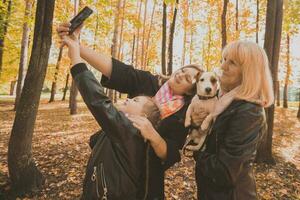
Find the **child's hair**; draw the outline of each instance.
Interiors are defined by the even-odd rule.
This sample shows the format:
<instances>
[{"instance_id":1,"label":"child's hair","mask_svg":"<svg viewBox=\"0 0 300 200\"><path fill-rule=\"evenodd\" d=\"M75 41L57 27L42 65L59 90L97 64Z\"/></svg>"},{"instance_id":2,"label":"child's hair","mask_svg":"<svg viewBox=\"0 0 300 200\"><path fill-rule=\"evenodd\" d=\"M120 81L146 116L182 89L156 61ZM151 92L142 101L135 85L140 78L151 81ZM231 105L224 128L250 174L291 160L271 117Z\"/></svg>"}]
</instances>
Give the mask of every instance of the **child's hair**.
<instances>
[{"instance_id":1,"label":"child's hair","mask_svg":"<svg viewBox=\"0 0 300 200\"><path fill-rule=\"evenodd\" d=\"M143 108L143 112L147 117L147 118L152 124L154 128L157 128L159 124L161 118L160 117L160 113L159 109L155 103L154 99L150 98L152 97L144 96L147 98L148 102L146 103L145 104Z\"/></svg>"}]
</instances>

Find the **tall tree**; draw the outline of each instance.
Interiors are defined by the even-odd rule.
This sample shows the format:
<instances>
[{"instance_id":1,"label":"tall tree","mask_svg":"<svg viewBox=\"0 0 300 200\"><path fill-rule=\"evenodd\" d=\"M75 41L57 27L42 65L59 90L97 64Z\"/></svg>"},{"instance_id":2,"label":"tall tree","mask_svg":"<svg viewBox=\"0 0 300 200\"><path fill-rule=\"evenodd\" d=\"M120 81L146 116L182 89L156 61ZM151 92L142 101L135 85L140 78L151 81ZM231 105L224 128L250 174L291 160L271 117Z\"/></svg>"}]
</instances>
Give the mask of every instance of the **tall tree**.
<instances>
[{"instance_id":1,"label":"tall tree","mask_svg":"<svg viewBox=\"0 0 300 200\"><path fill-rule=\"evenodd\" d=\"M299 105L298 107L297 118L299 118L300 120L300 88L299 91L299 96L298 94L299 98L298 96Z\"/></svg>"},{"instance_id":2,"label":"tall tree","mask_svg":"<svg viewBox=\"0 0 300 200\"><path fill-rule=\"evenodd\" d=\"M5 1L7 0L2 0L3 5L7 7L8 8L4 11L6 12L0 11L0 76L2 71L3 65L3 61L4 45L4 41L6 37L8 27L9 23L9 19L11 14L11 10L12 2L11 0Z\"/></svg>"},{"instance_id":3,"label":"tall tree","mask_svg":"<svg viewBox=\"0 0 300 200\"><path fill-rule=\"evenodd\" d=\"M123 34L124 24L125 18L125 14L126 0L124 0L123 3L122 10L121 25L119 40L118 54L117 58L120 60L122 60L121 57L122 50L123 44L122 46L123 42Z\"/></svg>"},{"instance_id":4,"label":"tall tree","mask_svg":"<svg viewBox=\"0 0 300 200\"><path fill-rule=\"evenodd\" d=\"M165 75L166 75L166 50L167 34L167 6L164 0L163 5L163 11L162 26L163 24L162 29L162 45L161 60L162 68L161 73Z\"/></svg>"},{"instance_id":5,"label":"tall tree","mask_svg":"<svg viewBox=\"0 0 300 200\"><path fill-rule=\"evenodd\" d=\"M144 65L142 64L144 64L145 54L145 40L146 34L145 36L147 25L146 21L147 19L147 10L148 0L145 0L144 9L143 24L142 42L142 46L141 59L141 68L144 69Z\"/></svg>"},{"instance_id":6,"label":"tall tree","mask_svg":"<svg viewBox=\"0 0 300 200\"><path fill-rule=\"evenodd\" d=\"M286 68L286 74L284 82L284 86L283 107L286 108L288 107L288 87L292 70L292 62L293 58L291 57L290 50L290 44L294 35L295 35L300 32L299 31L300 17L299 19L300 7L300 1L296 0L288 0L290 1L285 1L283 6L284 8L283 30L283 35L287 36L286 37L286 48L285 55L282 55L283 60L287 61L286 62L285 64Z\"/></svg>"},{"instance_id":7,"label":"tall tree","mask_svg":"<svg viewBox=\"0 0 300 200\"><path fill-rule=\"evenodd\" d=\"M177 9L179 2L179 0L176 0L176 3L174 11L173 18L170 29L169 43L168 48L168 66L167 75L171 75L172 74L173 66L173 44L175 28L177 12L178 8Z\"/></svg>"},{"instance_id":8,"label":"tall tree","mask_svg":"<svg viewBox=\"0 0 300 200\"><path fill-rule=\"evenodd\" d=\"M69 77L70 75L71 74L67 73L65 85L63 93L62 101L64 101L66 97L66 95L68 88Z\"/></svg>"},{"instance_id":9,"label":"tall tree","mask_svg":"<svg viewBox=\"0 0 300 200\"><path fill-rule=\"evenodd\" d=\"M239 23L238 18L239 14L238 10L239 12L239 2L240 1L236 0L236 11L235 15L236 13L235 17L236 21L235 28L236 33L238 33L239 27Z\"/></svg>"},{"instance_id":10,"label":"tall tree","mask_svg":"<svg viewBox=\"0 0 300 200\"><path fill-rule=\"evenodd\" d=\"M140 31L140 23L141 25L140 20L141 16L142 2L144 0L140 0L138 14L138 22L139 22L137 27L136 38L136 51L135 64L138 68L139 66L139 47Z\"/></svg>"},{"instance_id":11,"label":"tall tree","mask_svg":"<svg viewBox=\"0 0 300 200\"><path fill-rule=\"evenodd\" d=\"M256 0L256 42L258 45L259 30L259 0Z\"/></svg>"},{"instance_id":12,"label":"tall tree","mask_svg":"<svg viewBox=\"0 0 300 200\"><path fill-rule=\"evenodd\" d=\"M114 31L113 36L111 49L111 53L112 57L117 58L118 54L118 38L120 33L119 25L120 19L121 3L122 3L121 0L118 0L115 9L115 13L116 13L114 21ZM112 100L114 100L114 91L111 89L109 89L108 94L109 98Z\"/></svg>"},{"instance_id":13,"label":"tall tree","mask_svg":"<svg viewBox=\"0 0 300 200\"><path fill-rule=\"evenodd\" d=\"M152 28L154 19L154 15L157 2L156 0L154 2L154 3L152 11L150 25L147 37L146 46L146 50L143 66L144 66L144 70L147 64L149 51L149 45L151 37Z\"/></svg>"},{"instance_id":14,"label":"tall tree","mask_svg":"<svg viewBox=\"0 0 300 200\"><path fill-rule=\"evenodd\" d=\"M36 18L32 51L27 74L25 80L23 89L17 110L9 142L8 153L8 165L9 173L13 190L18 193L37 191L45 181L41 173L36 166L34 159L32 157L32 137L42 88L46 73L51 43L53 14L55 0L38 0L37 3Z\"/></svg>"},{"instance_id":15,"label":"tall tree","mask_svg":"<svg viewBox=\"0 0 300 200\"><path fill-rule=\"evenodd\" d=\"M59 70L63 52L63 46L61 46L59 50L59 53L55 69L54 79L52 83L51 89L51 93L49 101L49 103L54 101L55 100L55 96L57 88L57 82Z\"/></svg>"},{"instance_id":16,"label":"tall tree","mask_svg":"<svg viewBox=\"0 0 300 200\"><path fill-rule=\"evenodd\" d=\"M275 86L276 90L276 97L277 101L276 99L276 104L279 108L280 104L280 81L278 80L276 84L276 88Z\"/></svg>"},{"instance_id":17,"label":"tall tree","mask_svg":"<svg viewBox=\"0 0 300 200\"><path fill-rule=\"evenodd\" d=\"M77 114L77 103L78 89L76 85L74 80L72 80L70 91L69 102L70 114L73 115ZM80 0L74 0L74 17L78 12L79 7L80 3ZM80 36L79 37L80 39Z\"/></svg>"},{"instance_id":18,"label":"tall tree","mask_svg":"<svg viewBox=\"0 0 300 200\"><path fill-rule=\"evenodd\" d=\"M183 29L184 33L183 40L183 44L182 59L181 66L184 66L185 62L186 50L187 37L187 33L189 22L189 0L185 0L185 2L183 4Z\"/></svg>"},{"instance_id":19,"label":"tall tree","mask_svg":"<svg viewBox=\"0 0 300 200\"><path fill-rule=\"evenodd\" d=\"M286 54L286 73L284 85L283 98L283 106L284 108L288 108L288 90L289 78L291 73L290 58L290 38L289 33L287 33L286 42L287 49Z\"/></svg>"},{"instance_id":20,"label":"tall tree","mask_svg":"<svg viewBox=\"0 0 300 200\"><path fill-rule=\"evenodd\" d=\"M23 87L25 74L25 68L27 64L28 54L29 36L30 32L29 21L31 14L32 5L32 1L30 0L25 0L25 10L24 19L22 36L21 47L21 53L19 67L17 84L16 95L14 109L15 111L20 99L21 93Z\"/></svg>"},{"instance_id":21,"label":"tall tree","mask_svg":"<svg viewBox=\"0 0 300 200\"><path fill-rule=\"evenodd\" d=\"M273 85L275 86L277 80L278 72L278 65L280 46L282 26L283 8L283 0L268 0L267 6L266 29L265 35L264 48L266 51L269 61L270 69L272 74L273 80ZM263 138L258 148L256 158L256 162L262 162L271 164L275 164L275 161L272 155L272 142L274 119L274 105L273 105L266 109L266 115L267 119L268 129Z\"/></svg>"},{"instance_id":22,"label":"tall tree","mask_svg":"<svg viewBox=\"0 0 300 200\"><path fill-rule=\"evenodd\" d=\"M222 29L221 27L222 31L221 30L222 37L222 47L223 49L226 45L227 41L226 24L226 16L227 10L228 0L224 0L223 3L223 9L221 17L221 25Z\"/></svg>"}]
</instances>

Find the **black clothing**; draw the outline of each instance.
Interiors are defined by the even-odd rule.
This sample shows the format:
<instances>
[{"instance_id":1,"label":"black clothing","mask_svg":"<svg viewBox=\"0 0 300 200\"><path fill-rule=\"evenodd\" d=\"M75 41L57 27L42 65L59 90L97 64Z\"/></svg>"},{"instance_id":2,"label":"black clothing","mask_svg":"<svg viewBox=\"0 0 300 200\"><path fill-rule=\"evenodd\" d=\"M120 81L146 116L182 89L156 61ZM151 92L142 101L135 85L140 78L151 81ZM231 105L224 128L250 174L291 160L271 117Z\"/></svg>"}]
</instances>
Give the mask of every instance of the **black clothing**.
<instances>
[{"instance_id":1,"label":"black clothing","mask_svg":"<svg viewBox=\"0 0 300 200\"><path fill-rule=\"evenodd\" d=\"M157 130L160 135L167 143L167 158L162 162L151 147L149 153L149 186L148 199L164 199L164 173L168 168L172 166L181 159L179 150L183 147L189 129L184 127L184 122L186 111L191 99L191 96L185 96L185 105L179 111L168 117L162 120ZM101 82L103 86L116 90L122 93L127 93L131 98L139 95L154 96L160 88L158 81L158 77L153 75L149 72L135 69L131 66L114 59L112 59L112 71L110 79L104 76L102 76Z\"/></svg>"},{"instance_id":2,"label":"black clothing","mask_svg":"<svg viewBox=\"0 0 300 200\"><path fill-rule=\"evenodd\" d=\"M235 100L217 118L205 142L203 150L196 153L196 178L198 195L198 199L203 200L252 200L257 199L255 181L252 170L253 170L252 163L255 157L258 142L266 127L264 110L261 106L245 101L239 100Z\"/></svg>"},{"instance_id":3,"label":"black clothing","mask_svg":"<svg viewBox=\"0 0 300 200\"><path fill-rule=\"evenodd\" d=\"M85 177L83 184L83 193L82 198L86 200L99 199L103 195L112 200L120 200L129 199L127 200L143 199L144 194L145 182L141 177L145 176L146 168L146 155L147 145L140 134L139 130L135 128L126 116L121 112L116 109L110 99L103 93L103 88L94 76L92 72L89 71L84 63L80 63L72 67L71 72L73 77L85 103L102 129L97 139L96 144L94 141L92 152L87 165ZM104 192L107 188L107 194Z\"/></svg>"}]
</instances>

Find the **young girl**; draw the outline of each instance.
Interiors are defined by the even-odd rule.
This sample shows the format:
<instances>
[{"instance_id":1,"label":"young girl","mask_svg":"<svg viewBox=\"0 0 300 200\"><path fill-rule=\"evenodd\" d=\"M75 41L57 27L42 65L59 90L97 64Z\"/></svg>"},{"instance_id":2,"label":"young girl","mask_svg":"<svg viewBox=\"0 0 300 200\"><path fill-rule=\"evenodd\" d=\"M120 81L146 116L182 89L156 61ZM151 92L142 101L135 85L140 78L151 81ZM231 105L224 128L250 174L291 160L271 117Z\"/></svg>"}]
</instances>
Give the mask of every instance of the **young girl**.
<instances>
[{"instance_id":1,"label":"young girl","mask_svg":"<svg viewBox=\"0 0 300 200\"><path fill-rule=\"evenodd\" d=\"M159 110L152 98L145 96L138 96L132 99L127 99L125 102L117 104L115 107L103 91L103 88L79 57L79 48L77 48L78 43L66 37L64 41L69 48L69 54L72 64L71 73L76 83L84 101L102 129L102 133L98 135L96 142L93 146L91 155L88 162L83 187L83 200L105 198L118 200L119 199L143 199L147 190L147 182L146 184L148 165L148 161L146 156L147 150L147 145L137 129L128 118L128 116L143 117L147 119L146 123L152 123L151 127L157 126L160 116Z\"/></svg>"}]
</instances>

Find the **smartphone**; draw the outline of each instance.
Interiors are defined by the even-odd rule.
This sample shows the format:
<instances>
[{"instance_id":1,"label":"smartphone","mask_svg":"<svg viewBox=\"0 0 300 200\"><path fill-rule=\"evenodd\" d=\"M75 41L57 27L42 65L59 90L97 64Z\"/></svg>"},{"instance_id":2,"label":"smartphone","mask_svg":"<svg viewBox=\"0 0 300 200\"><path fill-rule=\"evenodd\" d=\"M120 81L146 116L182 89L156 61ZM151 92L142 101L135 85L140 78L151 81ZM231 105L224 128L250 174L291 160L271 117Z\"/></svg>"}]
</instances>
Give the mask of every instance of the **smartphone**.
<instances>
[{"instance_id":1,"label":"smartphone","mask_svg":"<svg viewBox=\"0 0 300 200\"><path fill-rule=\"evenodd\" d=\"M77 28L93 13L93 10L91 9L87 6L83 8L70 22L71 24L69 34L72 34L76 29Z\"/></svg>"}]
</instances>

